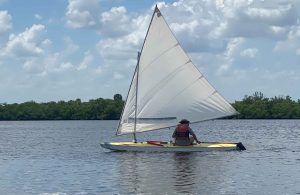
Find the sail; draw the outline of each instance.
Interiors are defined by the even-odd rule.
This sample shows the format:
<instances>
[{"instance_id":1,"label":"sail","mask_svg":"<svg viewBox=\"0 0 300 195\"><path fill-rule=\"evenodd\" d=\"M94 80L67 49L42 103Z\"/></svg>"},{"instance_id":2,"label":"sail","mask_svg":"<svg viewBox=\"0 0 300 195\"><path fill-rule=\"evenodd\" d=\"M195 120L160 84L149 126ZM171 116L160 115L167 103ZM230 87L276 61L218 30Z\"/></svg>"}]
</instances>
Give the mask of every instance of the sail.
<instances>
[{"instance_id":1,"label":"sail","mask_svg":"<svg viewBox=\"0 0 300 195\"><path fill-rule=\"evenodd\" d=\"M134 133L134 121L136 115L136 132L141 132L174 126L183 118L187 119L192 123L233 115L237 113L235 109L212 87L202 74L192 62L180 45L157 7L156 7L147 33L136 70L134 74L117 131L117 134Z\"/></svg>"}]
</instances>

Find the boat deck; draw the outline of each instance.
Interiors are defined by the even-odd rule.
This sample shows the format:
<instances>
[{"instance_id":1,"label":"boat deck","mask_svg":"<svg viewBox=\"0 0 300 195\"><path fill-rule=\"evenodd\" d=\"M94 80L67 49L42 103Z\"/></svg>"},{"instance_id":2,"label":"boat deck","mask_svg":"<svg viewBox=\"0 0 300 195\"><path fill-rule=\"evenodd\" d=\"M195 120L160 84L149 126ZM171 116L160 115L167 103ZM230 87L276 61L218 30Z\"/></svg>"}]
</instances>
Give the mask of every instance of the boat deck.
<instances>
[{"instance_id":1,"label":"boat deck","mask_svg":"<svg viewBox=\"0 0 300 195\"><path fill-rule=\"evenodd\" d=\"M138 143L130 142L109 142L101 143L102 147L107 149L119 151L149 151L168 152L166 151L173 152L191 152L212 151L221 151L242 150L246 150L242 143L233 143L211 142L204 142L199 144L195 144L187 146L179 146L169 142L151 141L147 141L149 142L136 142Z\"/></svg>"}]
</instances>

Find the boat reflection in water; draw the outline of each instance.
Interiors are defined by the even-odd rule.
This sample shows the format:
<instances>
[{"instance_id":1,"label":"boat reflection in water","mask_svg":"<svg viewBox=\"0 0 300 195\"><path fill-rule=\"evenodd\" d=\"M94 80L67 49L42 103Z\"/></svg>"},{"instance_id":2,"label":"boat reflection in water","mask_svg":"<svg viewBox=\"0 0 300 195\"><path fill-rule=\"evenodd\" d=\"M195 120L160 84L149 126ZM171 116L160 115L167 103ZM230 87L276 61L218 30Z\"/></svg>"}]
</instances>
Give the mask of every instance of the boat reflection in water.
<instances>
[{"instance_id":1,"label":"boat reflection in water","mask_svg":"<svg viewBox=\"0 0 300 195\"><path fill-rule=\"evenodd\" d=\"M173 158L174 160L172 164L175 166L173 166L174 172L173 171L174 177L174 190L179 193L195 194L194 193L196 192L193 190L197 189L196 184L198 183L197 178L197 167L194 165L197 164L196 160L196 156L190 153L174 153Z\"/></svg>"},{"instance_id":2,"label":"boat reflection in water","mask_svg":"<svg viewBox=\"0 0 300 195\"><path fill-rule=\"evenodd\" d=\"M125 194L174 194L178 193L187 194L193 194L219 192L224 180L222 176L226 173L226 166L222 166L222 156L205 153L138 153L133 152L131 153L111 153L119 165L115 172L119 177L116 185L118 193Z\"/></svg>"}]
</instances>

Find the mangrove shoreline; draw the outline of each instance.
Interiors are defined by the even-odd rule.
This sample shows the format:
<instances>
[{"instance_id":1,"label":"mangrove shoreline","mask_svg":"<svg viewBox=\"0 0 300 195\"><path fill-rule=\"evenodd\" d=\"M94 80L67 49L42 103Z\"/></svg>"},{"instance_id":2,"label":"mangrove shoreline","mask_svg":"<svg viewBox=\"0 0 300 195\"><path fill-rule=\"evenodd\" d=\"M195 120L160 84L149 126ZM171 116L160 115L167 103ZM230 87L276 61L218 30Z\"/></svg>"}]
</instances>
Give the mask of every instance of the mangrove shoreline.
<instances>
[{"instance_id":1,"label":"mangrove shoreline","mask_svg":"<svg viewBox=\"0 0 300 195\"><path fill-rule=\"evenodd\" d=\"M88 102L83 102L79 99L74 100L42 103L37 103L33 101L17 104L18 103L10 104L4 103L0 104L0 121L34 120L119 120L123 108L124 102L120 94L115 94L113 99L105 99L101 98L89 100ZM264 97L263 93L259 92L255 92L254 94L249 96L247 95L240 101L236 101L231 104L239 113L238 115L226 118L228 119L300 119L300 100L295 101L289 96L277 96L270 98Z\"/></svg>"}]
</instances>

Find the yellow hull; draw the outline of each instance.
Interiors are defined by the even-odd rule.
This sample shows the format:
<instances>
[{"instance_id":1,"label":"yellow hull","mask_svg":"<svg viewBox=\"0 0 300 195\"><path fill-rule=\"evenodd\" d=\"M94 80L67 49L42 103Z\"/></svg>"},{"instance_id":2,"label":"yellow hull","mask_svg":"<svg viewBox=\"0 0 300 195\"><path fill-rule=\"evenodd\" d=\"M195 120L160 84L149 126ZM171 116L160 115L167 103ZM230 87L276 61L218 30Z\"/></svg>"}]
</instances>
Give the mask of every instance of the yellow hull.
<instances>
[{"instance_id":1,"label":"yellow hull","mask_svg":"<svg viewBox=\"0 0 300 195\"><path fill-rule=\"evenodd\" d=\"M101 146L104 148L116 151L134 151L155 152L194 152L215 151L225 151L240 150L244 150L246 149L243 145L242 143L232 143L210 142L205 142L198 144L186 146L179 146L172 144L174 143L166 142L156 142L150 141L152 142L136 142L138 143L130 142L109 142L101 143Z\"/></svg>"}]
</instances>

